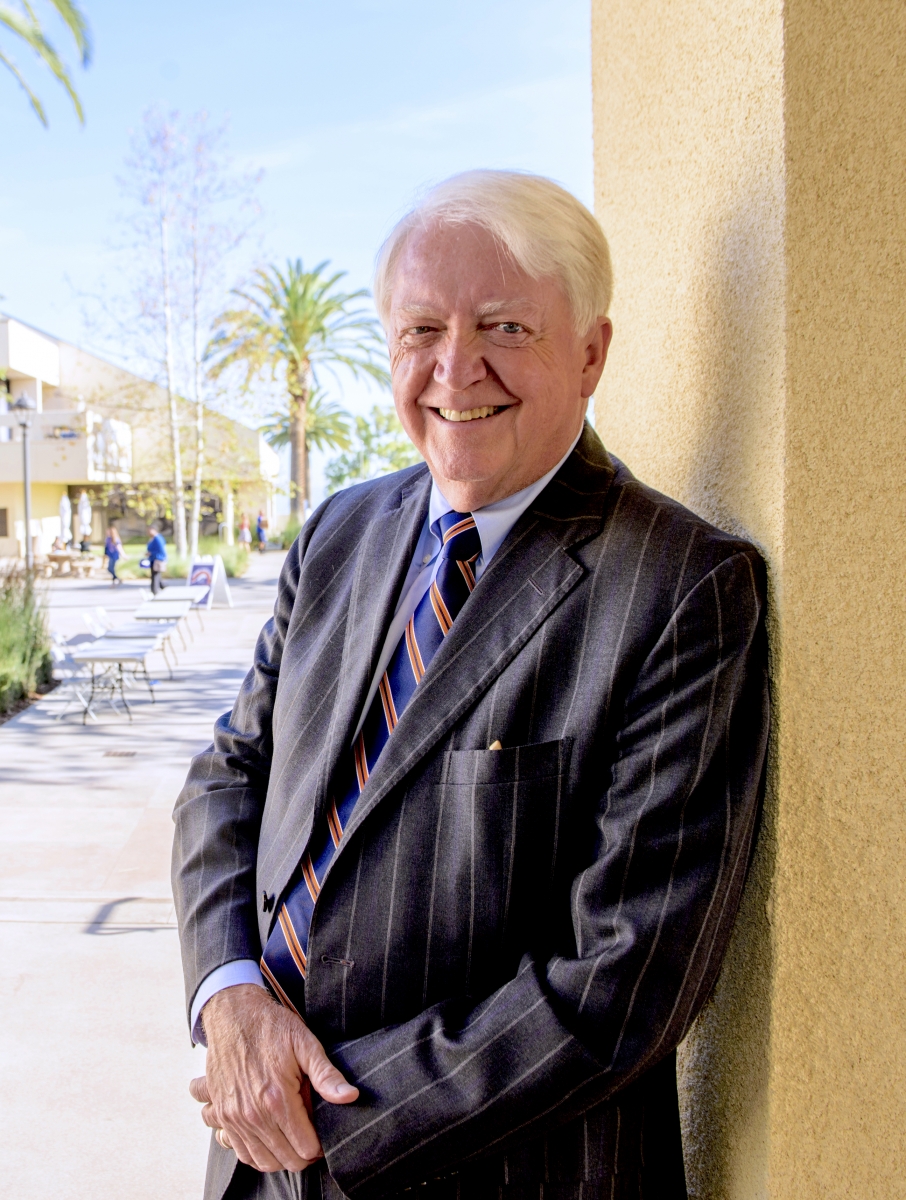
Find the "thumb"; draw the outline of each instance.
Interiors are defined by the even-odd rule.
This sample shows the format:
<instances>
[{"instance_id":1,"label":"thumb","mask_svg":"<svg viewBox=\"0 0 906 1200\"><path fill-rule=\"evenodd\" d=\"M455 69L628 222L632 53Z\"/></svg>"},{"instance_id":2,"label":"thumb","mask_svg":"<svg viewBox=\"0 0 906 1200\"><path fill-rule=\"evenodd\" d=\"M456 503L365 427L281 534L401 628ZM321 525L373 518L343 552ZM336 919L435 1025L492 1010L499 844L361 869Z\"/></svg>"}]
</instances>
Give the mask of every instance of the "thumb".
<instances>
[{"instance_id":1,"label":"thumb","mask_svg":"<svg viewBox=\"0 0 906 1200\"><path fill-rule=\"evenodd\" d=\"M200 1103L205 1104L212 1102L208 1088L206 1077L202 1076L191 1080L189 1084L189 1090L193 1099Z\"/></svg>"},{"instance_id":2,"label":"thumb","mask_svg":"<svg viewBox=\"0 0 906 1200\"><path fill-rule=\"evenodd\" d=\"M304 1037L297 1039L296 1053L299 1063L308 1079L313 1090L326 1101L336 1104L344 1104L354 1102L359 1097L359 1090L347 1082L342 1073L331 1063L319 1041L306 1028Z\"/></svg>"}]
</instances>

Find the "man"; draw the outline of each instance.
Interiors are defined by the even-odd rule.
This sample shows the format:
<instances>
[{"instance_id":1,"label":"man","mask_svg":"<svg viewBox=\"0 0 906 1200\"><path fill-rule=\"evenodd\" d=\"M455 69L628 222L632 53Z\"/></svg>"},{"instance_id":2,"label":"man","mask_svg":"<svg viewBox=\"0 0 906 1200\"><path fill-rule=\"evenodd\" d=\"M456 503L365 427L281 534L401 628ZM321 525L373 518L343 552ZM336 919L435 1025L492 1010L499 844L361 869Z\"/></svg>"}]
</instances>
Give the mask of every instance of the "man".
<instances>
[{"instance_id":1,"label":"man","mask_svg":"<svg viewBox=\"0 0 906 1200\"><path fill-rule=\"evenodd\" d=\"M259 509L256 524L256 530L259 553L265 553L266 550L268 522L266 517L264 511Z\"/></svg>"},{"instance_id":2,"label":"man","mask_svg":"<svg viewBox=\"0 0 906 1200\"><path fill-rule=\"evenodd\" d=\"M208 1042L207 1076L191 1084L213 1138L205 1196L249 1197L616 1198L675 1200L685 1194L673 1052L713 987L743 884L756 818L767 731L763 566L755 550L644 486L608 454L583 418L611 341L609 251L596 221L575 199L548 180L502 172L473 172L442 183L393 231L380 256L374 294L388 335L396 411L427 463L332 496L312 515L287 557L274 610L234 709L217 723L214 745L196 759L177 805L174 871L193 1035Z\"/></svg>"},{"instance_id":3,"label":"man","mask_svg":"<svg viewBox=\"0 0 906 1200\"><path fill-rule=\"evenodd\" d=\"M152 594L156 595L164 588L163 575L167 560L166 544L157 526L153 523L148 526L149 539L146 549L150 565L151 585Z\"/></svg>"}]
</instances>

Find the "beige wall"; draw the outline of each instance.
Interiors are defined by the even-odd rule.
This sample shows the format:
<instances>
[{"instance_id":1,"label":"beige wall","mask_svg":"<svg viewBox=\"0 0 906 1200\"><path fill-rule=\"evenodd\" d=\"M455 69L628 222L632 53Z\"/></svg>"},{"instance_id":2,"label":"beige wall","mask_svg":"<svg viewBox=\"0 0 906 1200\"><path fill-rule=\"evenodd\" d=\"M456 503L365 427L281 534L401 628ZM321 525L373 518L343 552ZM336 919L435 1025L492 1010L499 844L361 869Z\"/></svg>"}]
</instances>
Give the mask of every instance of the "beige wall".
<instances>
[{"instance_id":1,"label":"beige wall","mask_svg":"<svg viewBox=\"0 0 906 1200\"><path fill-rule=\"evenodd\" d=\"M616 280L614 347L597 401L597 426L609 447L643 477L724 527L747 533L765 552L772 576L775 733L765 827L743 911L718 991L683 1050L684 1126L691 1195L734 1200L888 1200L906 1195L906 987L906 605L904 335L906 328L906 6L899 0L592 0L597 213L612 243Z\"/></svg>"},{"instance_id":2,"label":"beige wall","mask_svg":"<svg viewBox=\"0 0 906 1200\"><path fill-rule=\"evenodd\" d=\"M58 484L32 483L31 498L32 535L38 539L35 548L37 553L46 553L55 537L60 532L59 513L59 503L66 489ZM24 497L22 483L0 483L0 509L6 509L8 536L0 539L0 559L20 557L23 545L16 540L16 522L22 522L24 531Z\"/></svg>"}]
</instances>

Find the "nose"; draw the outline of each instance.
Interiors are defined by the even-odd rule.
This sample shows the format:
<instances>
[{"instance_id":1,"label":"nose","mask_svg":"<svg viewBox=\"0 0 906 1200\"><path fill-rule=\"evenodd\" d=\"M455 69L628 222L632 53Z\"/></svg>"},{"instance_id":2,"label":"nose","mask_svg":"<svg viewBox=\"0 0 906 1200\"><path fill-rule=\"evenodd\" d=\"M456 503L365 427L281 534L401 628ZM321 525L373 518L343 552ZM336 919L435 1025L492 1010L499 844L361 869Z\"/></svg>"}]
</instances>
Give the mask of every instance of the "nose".
<instances>
[{"instance_id":1,"label":"nose","mask_svg":"<svg viewBox=\"0 0 906 1200\"><path fill-rule=\"evenodd\" d=\"M462 392L475 383L488 377L488 369L482 356L480 342L473 332L448 328L437 352L433 376L435 381L451 392Z\"/></svg>"}]
</instances>

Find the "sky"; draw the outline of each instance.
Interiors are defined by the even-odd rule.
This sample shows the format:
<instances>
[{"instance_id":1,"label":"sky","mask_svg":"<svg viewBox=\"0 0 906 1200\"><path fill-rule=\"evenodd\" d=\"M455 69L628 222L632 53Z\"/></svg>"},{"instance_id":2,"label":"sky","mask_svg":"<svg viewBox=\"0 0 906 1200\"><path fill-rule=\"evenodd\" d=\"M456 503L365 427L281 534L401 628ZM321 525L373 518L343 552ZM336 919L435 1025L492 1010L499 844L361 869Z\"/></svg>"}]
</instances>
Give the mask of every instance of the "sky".
<instances>
[{"instance_id":1,"label":"sky","mask_svg":"<svg viewBox=\"0 0 906 1200\"><path fill-rule=\"evenodd\" d=\"M476 167L522 168L554 177L590 206L593 199L589 0L524 0L518 5L469 0L438 6L397 0L277 0L253 6L237 0L160 0L152 6L113 0L81 0L95 44L91 66L72 70L87 120L80 126L62 89L17 46L14 54L48 110L50 129L43 129L14 79L0 67L0 111L6 167L0 191L0 309L57 336L92 349L84 298L109 278L111 252L125 207L119 186L130 135L150 105L188 115L206 110L214 122L229 121L228 147L237 166L264 173L257 193L262 207L253 253L267 263L300 257L308 267L328 258L351 287L369 287L376 249L422 188L455 172ZM364 412L381 394L346 381L331 394L353 411ZM38 4L55 44L71 63L75 56L46 4ZM323 462L313 462L315 502L323 488Z\"/></svg>"}]
</instances>

